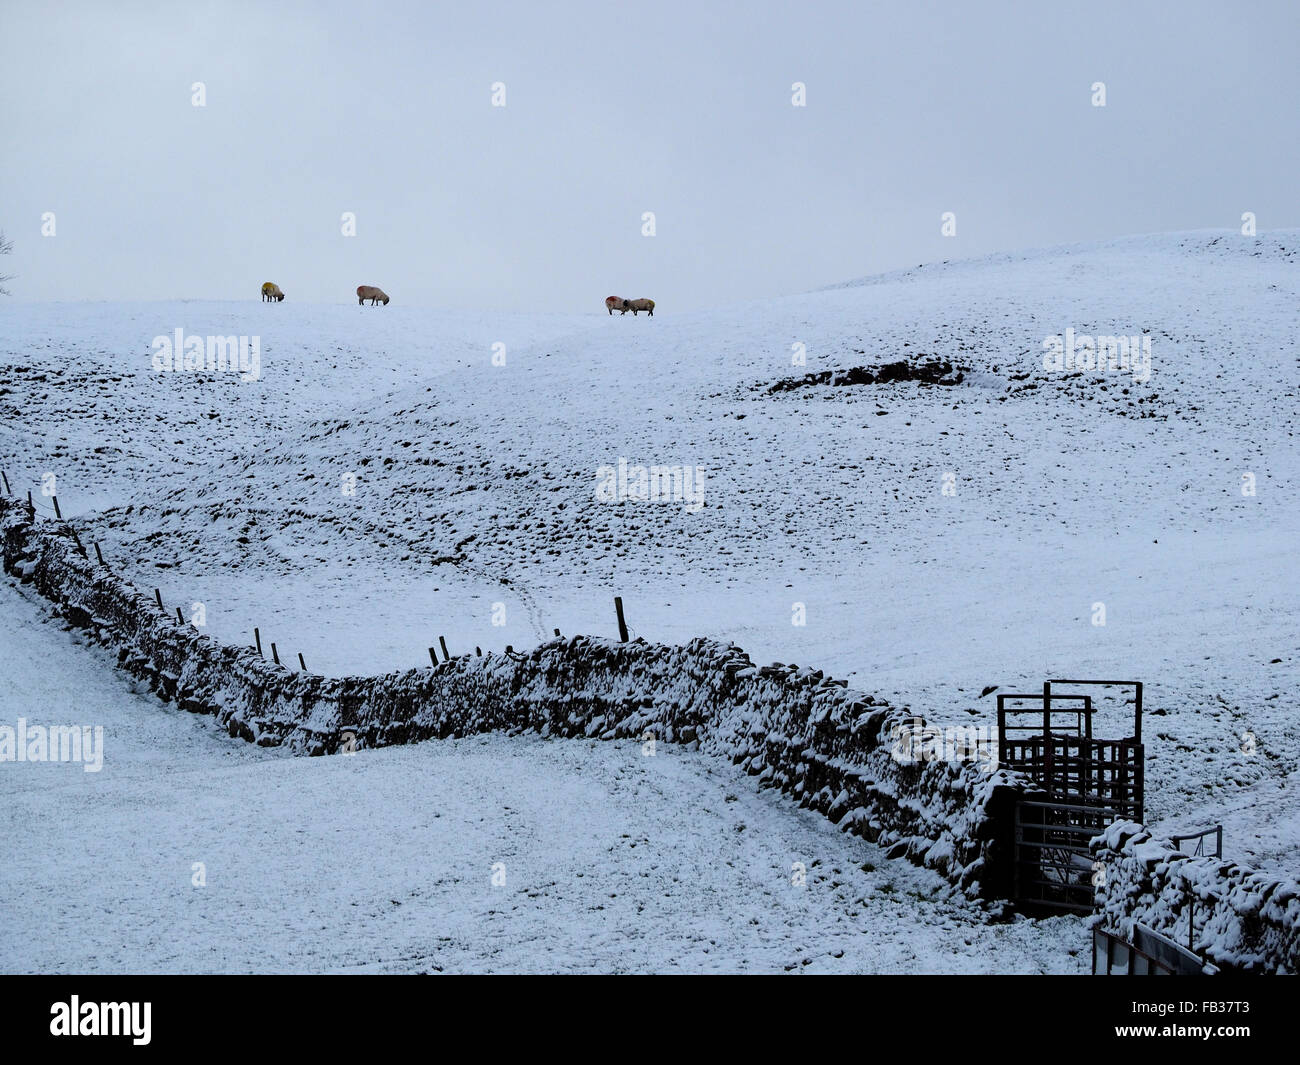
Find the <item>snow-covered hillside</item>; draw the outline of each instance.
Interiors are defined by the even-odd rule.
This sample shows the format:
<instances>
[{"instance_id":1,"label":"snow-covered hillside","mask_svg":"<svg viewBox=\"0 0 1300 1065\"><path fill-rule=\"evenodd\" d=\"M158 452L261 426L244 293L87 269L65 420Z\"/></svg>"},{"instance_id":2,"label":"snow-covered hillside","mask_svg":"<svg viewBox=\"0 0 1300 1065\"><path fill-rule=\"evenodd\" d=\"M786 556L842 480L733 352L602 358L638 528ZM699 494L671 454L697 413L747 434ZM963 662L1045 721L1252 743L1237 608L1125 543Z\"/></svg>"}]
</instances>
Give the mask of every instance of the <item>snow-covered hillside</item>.
<instances>
[{"instance_id":1,"label":"snow-covered hillside","mask_svg":"<svg viewBox=\"0 0 1300 1065\"><path fill-rule=\"evenodd\" d=\"M59 502L126 576L175 604L204 603L209 633L226 642L251 643L253 626L321 673L370 673L422 663L441 634L455 650L529 644L551 632L613 632L612 595L623 595L633 633L668 642L702 634L732 638L757 659L810 664L954 725L994 720L985 684L1023 691L1049 676L1119 676L1146 680L1149 820L1175 831L1223 819L1227 853L1266 869L1294 872L1300 850L1293 799L1300 769L1298 592L1295 569L1300 231L1248 237L1218 232L1160 235L930 266L807 294L680 315L661 303L653 318L606 315L595 292L591 315L496 315L401 307L191 303L0 305L0 457L15 491L56 473ZM154 372L150 342L181 328L186 334L260 337L261 377ZM1044 371L1043 340L1067 332L1151 337L1151 374ZM705 504L600 500L601 469L620 463L703 468ZM947 359L963 376L960 384L773 385L809 374ZM802 344L808 364L792 366L792 346ZM358 477L354 496L339 490L347 473Z\"/></svg>"}]
</instances>

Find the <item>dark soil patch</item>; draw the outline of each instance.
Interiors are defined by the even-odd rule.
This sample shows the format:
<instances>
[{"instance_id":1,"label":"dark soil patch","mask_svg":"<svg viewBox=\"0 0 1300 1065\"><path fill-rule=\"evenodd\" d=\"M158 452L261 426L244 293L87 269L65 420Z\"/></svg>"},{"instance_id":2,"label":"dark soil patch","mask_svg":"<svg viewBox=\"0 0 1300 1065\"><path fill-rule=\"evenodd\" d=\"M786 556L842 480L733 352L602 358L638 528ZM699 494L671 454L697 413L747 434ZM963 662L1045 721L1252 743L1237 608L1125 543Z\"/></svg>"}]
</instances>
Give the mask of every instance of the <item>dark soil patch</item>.
<instances>
[{"instance_id":1,"label":"dark soil patch","mask_svg":"<svg viewBox=\"0 0 1300 1065\"><path fill-rule=\"evenodd\" d=\"M805 386L828 385L835 387L880 384L911 381L932 385L955 386L964 381L965 369L954 366L949 360L931 359L921 362L913 363L903 360L887 363L875 368L857 367L836 371L828 370L780 380L766 388L769 393L788 391Z\"/></svg>"}]
</instances>

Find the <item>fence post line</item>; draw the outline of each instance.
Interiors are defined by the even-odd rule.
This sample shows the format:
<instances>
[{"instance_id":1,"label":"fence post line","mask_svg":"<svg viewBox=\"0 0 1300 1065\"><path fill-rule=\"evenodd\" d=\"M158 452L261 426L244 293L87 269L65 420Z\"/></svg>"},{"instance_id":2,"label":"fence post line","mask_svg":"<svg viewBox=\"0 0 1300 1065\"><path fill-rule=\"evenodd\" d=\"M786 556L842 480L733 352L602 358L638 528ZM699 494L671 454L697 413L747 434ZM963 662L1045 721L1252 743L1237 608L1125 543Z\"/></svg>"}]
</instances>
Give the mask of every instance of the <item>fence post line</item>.
<instances>
[{"instance_id":1,"label":"fence post line","mask_svg":"<svg viewBox=\"0 0 1300 1065\"><path fill-rule=\"evenodd\" d=\"M179 605L176 608L177 617L179 622L184 626L185 622L182 611Z\"/></svg>"},{"instance_id":2,"label":"fence post line","mask_svg":"<svg viewBox=\"0 0 1300 1065\"><path fill-rule=\"evenodd\" d=\"M445 662L451 659L450 658L444 636L439 636L439 642Z\"/></svg>"},{"instance_id":3,"label":"fence post line","mask_svg":"<svg viewBox=\"0 0 1300 1065\"><path fill-rule=\"evenodd\" d=\"M256 646L257 651L260 657L264 657L259 629L255 626L254 630Z\"/></svg>"},{"instance_id":4,"label":"fence post line","mask_svg":"<svg viewBox=\"0 0 1300 1065\"><path fill-rule=\"evenodd\" d=\"M279 665L280 661L278 657L278 653L275 642L271 641L271 646L273 657L275 664Z\"/></svg>"},{"instance_id":5,"label":"fence post line","mask_svg":"<svg viewBox=\"0 0 1300 1065\"><path fill-rule=\"evenodd\" d=\"M628 642L629 637L624 615L623 604L621 596L615 596L614 601L617 617L619 632L619 637L621 642Z\"/></svg>"},{"instance_id":6,"label":"fence post line","mask_svg":"<svg viewBox=\"0 0 1300 1065\"><path fill-rule=\"evenodd\" d=\"M165 613L165 608L162 601L159 588L155 588L155 597L158 605L160 609Z\"/></svg>"},{"instance_id":7,"label":"fence post line","mask_svg":"<svg viewBox=\"0 0 1300 1065\"><path fill-rule=\"evenodd\" d=\"M57 520L62 520L60 509L57 500L57 496L51 496L51 498Z\"/></svg>"},{"instance_id":8,"label":"fence post line","mask_svg":"<svg viewBox=\"0 0 1300 1065\"><path fill-rule=\"evenodd\" d=\"M302 672L307 673L307 668L305 665L305 661L301 652L298 652L298 656Z\"/></svg>"},{"instance_id":9,"label":"fence post line","mask_svg":"<svg viewBox=\"0 0 1300 1065\"><path fill-rule=\"evenodd\" d=\"M429 647L428 652L433 666L437 667L438 661L436 651L434 647Z\"/></svg>"},{"instance_id":10,"label":"fence post line","mask_svg":"<svg viewBox=\"0 0 1300 1065\"><path fill-rule=\"evenodd\" d=\"M106 566L99 546L96 542L94 545L95 552L100 565L106 568Z\"/></svg>"}]
</instances>

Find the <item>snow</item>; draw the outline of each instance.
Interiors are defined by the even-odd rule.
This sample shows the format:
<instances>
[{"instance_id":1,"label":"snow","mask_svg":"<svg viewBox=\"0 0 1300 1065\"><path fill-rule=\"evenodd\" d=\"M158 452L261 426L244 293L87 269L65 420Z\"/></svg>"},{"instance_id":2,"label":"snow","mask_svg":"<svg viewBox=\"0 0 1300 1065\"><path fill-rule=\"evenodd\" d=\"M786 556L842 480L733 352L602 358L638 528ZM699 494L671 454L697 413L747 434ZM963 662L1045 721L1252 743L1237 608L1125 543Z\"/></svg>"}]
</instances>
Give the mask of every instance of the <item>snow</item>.
<instances>
[{"instance_id":1,"label":"snow","mask_svg":"<svg viewBox=\"0 0 1300 1065\"><path fill-rule=\"evenodd\" d=\"M595 295L590 316L248 303L0 304L0 464L19 494L57 472L59 504L127 577L174 605L203 601L211 636L249 645L253 626L316 672L370 674L422 665L441 634L454 651L529 647L553 631L613 634L612 595L622 594L633 634L669 643L705 634L742 645L756 661L806 662L945 725L992 723L994 708L982 687L1032 691L1047 676L1125 676L1146 681L1147 820L1158 836L1224 822L1226 854L1267 873L1294 875L1300 843L1293 791L1300 768L1295 571L1298 230L1246 238L1224 231L1157 235L924 267L814 293L679 314L662 305L654 318L607 317ZM1065 331L1152 336L1153 376L1145 385L1119 374L1048 375L1041 370L1042 339ZM192 334L261 336L263 380L153 373L148 344L180 327ZM672 504L597 501L597 469L619 461L705 467L707 504L695 514ZM766 392L778 379L924 356L946 358L970 370L961 386L886 385ZM356 497L339 493L340 476L358 473ZM790 366L794 342L807 345L808 366ZM1256 475L1258 495L1241 495L1242 473ZM506 366L491 364L493 342L506 344ZM1089 623L1097 601L1106 604L1106 626ZM956 495L941 494L943 472L955 473ZM806 606L807 625L791 625L794 602ZM491 624L496 602L506 605L506 625Z\"/></svg>"},{"instance_id":2,"label":"snow","mask_svg":"<svg viewBox=\"0 0 1300 1065\"><path fill-rule=\"evenodd\" d=\"M851 822L862 835L941 872L973 898L1002 899L1005 888L997 883L1010 804L1022 784L980 760L898 759L897 736L918 723L913 712L850 689L818 670L775 664L759 668L737 647L700 637L678 646L586 636L558 637L521 653L463 655L433 666L378 675L329 678L268 662L253 648L220 644L90 557L70 525L36 517L33 506L0 496L5 571L29 573L32 587L57 605L62 616L114 651L123 669L187 711L211 713L230 734L257 744L316 754L500 732L532 731L548 736L646 739L689 744L740 765L836 821L850 808L869 807L867 823ZM11 745L0 730L0 761ZM17 746L22 747L25 719L19 718Z\"/></svg>"},{"instance_id":3,"label":"snow","mask_svg":"<svg viewBox=\"0 0 1300 1065\"><path fill-rule=\"evenodd\" d=\"M1092 850L1103 875L1095 896L1105 926L1126 933L1135 921L1156 928L1179 944L1188 943L1220 971L1294 974L1300 965L1300 883L1293 879L1272 880L1240 867L1236 862L1212 857L1191 857L1154 838L1135 822L1115 822L1093 843Z\"/></svg>"},{"instance_id":4,"label":"snow","mask_svg":"<svg viewBox=\"0 0 1300 1065\"><path fill-rule=\"evenodd\" d=\"M295 758L230 739L207 715L190 715L128 688L107 652L49 619L44 604L0 582L0 640L9 652L10 677L0 712L104 726L106 766L98 775L64 764L3 766L0 775L6 822L0 892L8 901L0 932L0 970L8 972L555 972L582 971L927 972L1082 971L1087 954L1078 924L1071 919L993 923L936 874L885 855L721 761L663 743L652 759L630 742L495 736L385 748L323 758ZM207 885L193 887L194 862L203 862ZM492 887L493 864L504 863L505 886ZM808 870L804 886L791 884L796 861Z\"/></svg>"}]
</instances>

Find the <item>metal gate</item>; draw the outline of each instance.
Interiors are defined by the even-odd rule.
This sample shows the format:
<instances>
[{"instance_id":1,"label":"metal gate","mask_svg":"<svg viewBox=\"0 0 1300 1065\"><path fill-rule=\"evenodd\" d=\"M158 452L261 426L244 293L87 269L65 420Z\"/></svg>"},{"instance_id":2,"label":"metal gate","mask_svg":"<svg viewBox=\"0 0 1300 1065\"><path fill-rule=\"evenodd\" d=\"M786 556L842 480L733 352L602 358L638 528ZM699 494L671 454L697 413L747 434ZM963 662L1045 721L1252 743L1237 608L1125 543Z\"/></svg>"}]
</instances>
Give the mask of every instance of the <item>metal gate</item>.
<instances>
[{"instance_id":1,"label":"metal gate","mask_svg":"<svg viewBox=\"0 0 1300 1065\"><path fill-rule=\"evenodd\" d=\"M1142 821L1144 801L1144 751L1140 733L1142 686L1140 682L1098 681L1047 681L1041 694L999 694L998 701L999 763L1032 779L1036 790L1016 803L1014 831L1014 897L1023 909L1032 912L1092 912L1094 866L1087 844L1116 819ZM1100 739L1093 737L1093 719L1098 709L1091 694L1069 694L1051 689L1052 685L1133 687L1134 722L1131 736L1123 739Z\"/></svg>"},{"instance_id":2,"label":"metal gate","mask_svg":"<svg viewBox=\"0 0 1300 1065\"><path fill-rule=\"evenodd\" d=\"M1207 963L1193 952L1182 947L1165 936L1139 923L1134 923L1131 942L1115 932L1101 928L1094 929L1092 975L1210 975L1218 972L1217 967Z\"/></svg>"}]
</instances>

